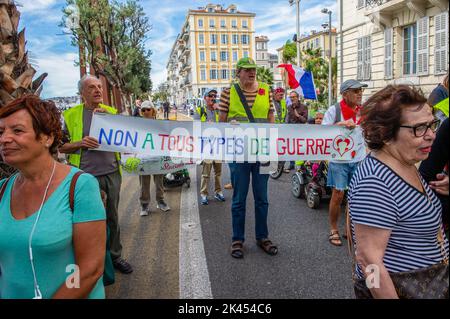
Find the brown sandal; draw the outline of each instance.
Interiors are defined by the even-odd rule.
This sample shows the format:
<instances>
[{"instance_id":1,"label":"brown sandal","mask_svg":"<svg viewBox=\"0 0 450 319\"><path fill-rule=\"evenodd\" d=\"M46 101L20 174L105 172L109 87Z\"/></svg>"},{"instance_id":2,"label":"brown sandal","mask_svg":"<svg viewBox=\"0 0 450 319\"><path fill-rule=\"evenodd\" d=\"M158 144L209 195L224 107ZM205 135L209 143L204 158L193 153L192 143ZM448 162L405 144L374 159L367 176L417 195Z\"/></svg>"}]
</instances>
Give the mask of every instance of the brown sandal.
<instances>
[{"instance_id":1,"label":"brown sandal","mask_svg":"<svg viewBox=\"0 0 450 319\"><path fill-rule=\"evenodd\" d=\"M338 230L331 230L331 231L329 235L329 242L333 245L338 246L342 246L342 242L340 237L339 232Z\"/></svg>"},{"instance_id":2,"label":"brown sandal","mask_svg":"<svg viewBox=\"0 0 450 319\"><path fill-rule=\"evenodd\" d=\"M257 243L258 247L262 248L267 254L272 255L272 256L277 254L278 253L278 249L270 240L266 238L266 239L257 240Z\"/></svg>"},{"instance_id":3,"label":"brown sandal","mask_svg":"<svg viewBox=\"0 0 450 319\"><path fill-rule=\"evenodd\" d=\"M233 241L231 247L231 256L238 259L243 258L243 242L241 241Z\"/></svg>"}]
</instances>

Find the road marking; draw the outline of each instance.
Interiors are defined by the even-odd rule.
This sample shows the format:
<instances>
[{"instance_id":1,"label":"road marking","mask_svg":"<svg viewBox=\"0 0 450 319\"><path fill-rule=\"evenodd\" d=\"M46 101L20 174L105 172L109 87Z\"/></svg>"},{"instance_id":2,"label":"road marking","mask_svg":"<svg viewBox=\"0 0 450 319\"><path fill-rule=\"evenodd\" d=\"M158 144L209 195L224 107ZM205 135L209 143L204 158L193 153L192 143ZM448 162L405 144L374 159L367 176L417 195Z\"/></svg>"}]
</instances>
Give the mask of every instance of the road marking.
<instances>
[{"instance_id":1,"label":"road marking","mask_svg":"<svg viewBox=\"0 0 450 319\"><path fill-rule=\"evenodd\" d=\"M189 169L191 184L190 188L183 187L180 205L179 262L179 279L180 299L212 299L211 285L209 275L203 241L199 214L197 193L196 166Z\"/></svg>"}]
</instances>

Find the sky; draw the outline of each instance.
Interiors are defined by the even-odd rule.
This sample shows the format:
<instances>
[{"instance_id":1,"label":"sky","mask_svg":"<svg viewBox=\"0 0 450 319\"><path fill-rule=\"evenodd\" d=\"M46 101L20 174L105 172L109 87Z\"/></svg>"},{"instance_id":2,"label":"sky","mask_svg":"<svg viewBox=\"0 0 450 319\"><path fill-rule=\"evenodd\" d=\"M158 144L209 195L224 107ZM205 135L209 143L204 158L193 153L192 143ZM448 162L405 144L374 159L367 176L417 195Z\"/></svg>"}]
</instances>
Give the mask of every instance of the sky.
<instances>
[{"instance_id":1,"label":"sky","mask_svg":"<svg viewBox=\"0 0 450 319\"><path fill-rule=\"evenodd\" d=\"M296 33L296 16L295 5L291 7L288 0L240 0L224 1L162 0L139 0L152 25L145 46L152 51L152 68L151 77L154 89L167 78L166 67L171 48L186 18L188 10L203 7L209 3L220 4L227 8L230 4L235 4L238 11L251 12L255 13L255 35L265 35L269 37L269 52L273 53ZM62 21L62 10L66 4L66 0L15 0L20 4L18 8L21 13L20 28L26 27L27 49L30 53L31 62L37 67L38 75L45 72L49 74L45 81L42 97L46 98L58 96L71 96L76 95L79 71L75 64L78 59L78 49L72 46L70 36L63 33L63 29L57 25ZM300 33L323 30L321 24L328 21L328 16L320 12L323 7L332 10L332 25L336 27L337 15L337 0L300 0Z\"/></svg>"}]
</instances>

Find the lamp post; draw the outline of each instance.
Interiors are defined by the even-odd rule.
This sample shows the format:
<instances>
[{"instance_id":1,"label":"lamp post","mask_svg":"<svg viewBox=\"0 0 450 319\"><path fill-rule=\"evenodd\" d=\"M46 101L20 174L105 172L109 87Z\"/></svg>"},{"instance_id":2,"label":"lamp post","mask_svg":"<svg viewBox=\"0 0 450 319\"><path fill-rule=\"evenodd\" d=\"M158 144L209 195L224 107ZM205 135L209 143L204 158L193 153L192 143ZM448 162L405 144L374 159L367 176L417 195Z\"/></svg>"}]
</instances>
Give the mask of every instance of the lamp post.
<instances>
[{"instance_id":1,"label":"lamp post","mask_svg":"<svg viewBox=\"0 0 450 319\"><path fill-rule=\"evenodd\" d=\"M321 10L322 13L330 15L329 16L329 21L328 25L329 35L329 60L328 89L328 106L332 106L332 40L331 21L331 17L332 11L326 8L325 8Z\"/></svg>"},{"instance_id":2,"label":"lamp post","mask_svg":"<svg viewBox=\"0 0 450 319\"><path fill-rule=\"evenodd\" d=\"M289 0L289 4L292 6L294 3L295 1L296 5L296 38L297 56L297 66L300 66L301 64L300 43L300 1L302 0Z\"/></svg>"}]
</instances>

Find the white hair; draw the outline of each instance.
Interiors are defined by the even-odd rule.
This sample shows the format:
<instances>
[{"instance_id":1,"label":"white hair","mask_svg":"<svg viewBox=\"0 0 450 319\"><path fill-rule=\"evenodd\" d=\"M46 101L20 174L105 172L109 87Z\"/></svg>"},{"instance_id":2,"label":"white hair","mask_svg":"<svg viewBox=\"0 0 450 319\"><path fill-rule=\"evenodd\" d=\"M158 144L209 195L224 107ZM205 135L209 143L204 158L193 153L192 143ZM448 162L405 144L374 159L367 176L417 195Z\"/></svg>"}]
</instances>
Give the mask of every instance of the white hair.
<instances>
[{"instance_id":1,"label":"white hair","mask_svg":"<svg viewBox=\"0 0 450 319\"><path fill-rule=\"evenodd\" d=\"M85 74L79 81L78 84L78 88L80 95L82 92L82 90L86 81L89 79L95 79L100 80L99 78L93 75L89 74Z\"/></svg>"}]
</instances>

